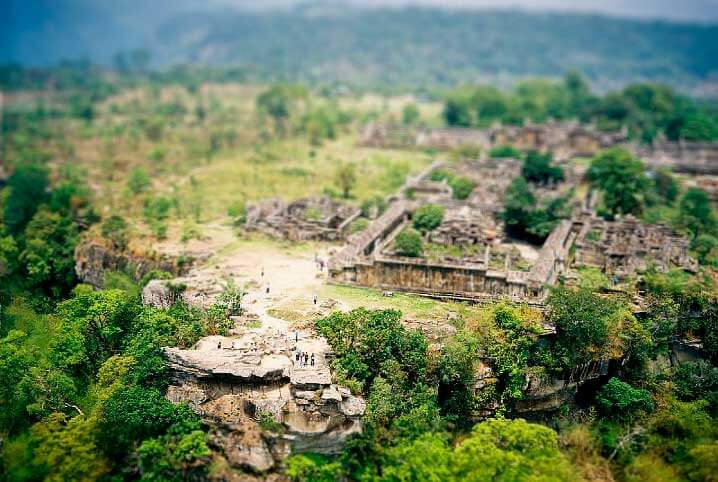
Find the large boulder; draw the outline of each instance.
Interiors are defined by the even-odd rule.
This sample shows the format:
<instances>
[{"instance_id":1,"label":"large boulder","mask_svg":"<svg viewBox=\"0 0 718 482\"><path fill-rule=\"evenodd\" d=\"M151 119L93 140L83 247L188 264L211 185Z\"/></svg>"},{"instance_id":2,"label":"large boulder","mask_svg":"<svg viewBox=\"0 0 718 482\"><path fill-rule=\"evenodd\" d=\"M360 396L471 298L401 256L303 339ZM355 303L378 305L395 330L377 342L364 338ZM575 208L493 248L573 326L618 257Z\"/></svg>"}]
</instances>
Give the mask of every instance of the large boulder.
<instances>
[{"instance_id":1,"label":"large boulder","mask_svg":"<svg viewBox=\"0 0 718 482\"><path fill-rule=\"evenodd\" d=\"M269 470L291 453L307 451L330 454L340 452L349 436L362 430L361 418L367 408L362 398L351 394L350 389L330 383L333 378L326 358L328 346L324 340L305 337L298 344L284 333L268 331L260 332L249 331L233 337L214 336L203 338L191 349L167 348L163 351L172 371L173 381L167 392L167 398L174 403L185 402L208 422L219 428L213 443L223 451L232 465L260 472ZM314 354L314 364L303 362L304 358L297 356L299 351Z\"/></svg>"}]
</instances>

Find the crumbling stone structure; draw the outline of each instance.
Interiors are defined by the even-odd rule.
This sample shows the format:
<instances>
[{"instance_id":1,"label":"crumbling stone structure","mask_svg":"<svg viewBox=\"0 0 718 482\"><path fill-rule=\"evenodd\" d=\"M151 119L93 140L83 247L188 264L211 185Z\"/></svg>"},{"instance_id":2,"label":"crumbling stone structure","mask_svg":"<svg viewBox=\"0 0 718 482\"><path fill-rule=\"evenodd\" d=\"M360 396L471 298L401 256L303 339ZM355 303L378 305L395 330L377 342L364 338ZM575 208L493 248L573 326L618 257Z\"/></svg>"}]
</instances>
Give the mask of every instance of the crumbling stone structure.
<instances>
[{"instance_id":1,"label":"crumbling stone structure","mask_svg":"<svg viewBox=\"0 0 718 482\"><path fill-rule=\"evenodd\" d=\"M429 181L431 171L442 166L436 164L416 178L409 179L404 192L412 192L412 199L401 198L390 204L389 208L363 232L349 239L349 243L329 261L329 282L407 291L442 298L477 300L505 297L515 301L541 304L552 286L573 269L586 266L595 266L607 274L621 279L641 272L652 266L663 271L676 267L689 271L696 270L696 262L687 255L688 239L674 234L667 226L645 224L631 217L609 222L597 217L591 210L580 211L578 206L572 218L561 221L546 239L534 259L518 259L506 248L513 243L504 237L502 226L495 215L501 210L505 189L517 173L517 165L490 162L465 161L453 169L464 174L472 173L480 181L466 201L453 200L443 183ZM401 256L393 250L393 240L409 223L413 213L421 204L437 203L444 206L445 214L441 225L428 235L427 240L433 243L465 249L463 256L418 257L414 258Z\"/></svg>"},{"instance_id":2,"label":"crumbling stone structure","mask_svg":"<svg viewBox=\"0 0 718 482\"><path fill-rule=\"evenodd\" d=\"M436 149L450 149L465 145L476 145L484 149L500 145L511 145L522 150L552 151L558 160L581 156L592 156L601 149L627 143L627 130L606 132L600 131L593 125L583 125L576 122L566 122L560 123L551 121L546 123L538 124L527 122L524 126L499 125L486 129L456 128L415 128L403 125L370 123L365 126L360 135L360 144L371 147L398 148L419 148L428 147Z\"/></svg>"},{"instance_id":3,"label":"crumbling stone structure","mask_svg":"<svg viewBox=\"0 0 718 482\"><path fill-rule=\"evenodd\" d=\"M585 212L573 221L577 232L573 262L573 267L593 267L601 269L606 274L623 278L647 269L651 266L660 271L666 272L673 266L692 272L697 271L696 261L688 256L689 241L686 237L675 235L670 228L664 225L646 225L630 215L615 221L606 221L591 212Z\"/></svg>"},{"instance_id":4,"label":"crumbling stone structure","mask_svg":"<svg viewBox=\"0 0 718 482\"><path fill-rule=\"evenodd\" d=\"M718 142L690 142L681 140L676 142L658 141L647 147L640 147L636 149L637 154L644 159L647 165L655 169L664 168L677 172L700 175L718 175Z\"/></svg>"},{"instance_id":5,"label":"crumbling stone structure","mask_svg":"<svg viewBox=\"0 0 718 482\"><path fill-rule=\"evenodd\" d=\"M416 128L399 124L382 124L374 122L365 125L360 134L360 144L369 147L394 148L421 148L426 147L438 149L450 149L465 145L478 145L483 147L488 146L490 142L487 131L479 129L461 128Z\"/></svg>"},{"instance_id":6,"label":"crumbling stone structure","mask_svg":"<svg viewBox=\"0 0 718 482\"><path fill-rule=\"evenodd\" d=\"M247 207L245 229L263 232L272 236L295 241L315 240L332 241L344 239L349 224L361 215L360 209L343 204L328 197L308 198L286 203L280 199L271 199Z\"/></svg>"}]
</instances>

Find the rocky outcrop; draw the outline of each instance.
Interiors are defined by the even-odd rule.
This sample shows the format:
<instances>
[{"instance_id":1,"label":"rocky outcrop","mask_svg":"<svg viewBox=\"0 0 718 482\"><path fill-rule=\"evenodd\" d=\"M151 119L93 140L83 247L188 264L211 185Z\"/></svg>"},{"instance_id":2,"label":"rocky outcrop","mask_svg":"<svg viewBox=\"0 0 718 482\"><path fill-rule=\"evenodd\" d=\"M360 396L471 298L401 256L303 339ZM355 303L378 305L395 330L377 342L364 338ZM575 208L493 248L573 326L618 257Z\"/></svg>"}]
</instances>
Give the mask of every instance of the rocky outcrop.
<instances>
[{"instance_id":1,"label":"rocky outcrop","mask_svg":"<svg viewBox=\"0 0 718 482\"><path fill-rule=\"evenodd\" d=\"M177 264L176 260L165 257L155 259L118 251L96 240L86 240L78 245L75 251L75 270L78 277L82 282L101 288L104 281L105 274L109 272L121 272L129 274L134 280L139 281L146 274L154 270L165 271L176 276L180 275L190 266Z\"/></svg>"},{"instance_id":2,"label":"rocky outcrop","mask_svg":"<svg viewBox=\"0 0 718 482\"><path fill-rule=\"evenodd\" d=\"M563 377L550 377L546 378L534 376L527 377L526 385L523 399L517 403L517 411L524 414L542 412L549 412L557 409L566 403L572 403L581 386L586 383L598 380L608 375L612 360L598 360L577 366Z\"/></svg>"},{"instance_id":3,"label":"rocky outcrop","mask_svg":"<svg viewBox=\"0 0 718 482\"><path fill-rule=\"evenodd\" d=\"M165 355L173 374L173 382L168 389L166 397L174 403L186 403L213 426L212 444L224 453L228 461L235 466L262 472L269 470L292 452L338 453L348 437L362 430L361 418L365 410L365 400L352 394L349 389L333 384L328 361L330 350L325 340L317 338L302 338L297 341L290 335L274 331L250 331L233 337L215 336L204 338L191 349L165 348Z\"/></svg>"}]
</instances>

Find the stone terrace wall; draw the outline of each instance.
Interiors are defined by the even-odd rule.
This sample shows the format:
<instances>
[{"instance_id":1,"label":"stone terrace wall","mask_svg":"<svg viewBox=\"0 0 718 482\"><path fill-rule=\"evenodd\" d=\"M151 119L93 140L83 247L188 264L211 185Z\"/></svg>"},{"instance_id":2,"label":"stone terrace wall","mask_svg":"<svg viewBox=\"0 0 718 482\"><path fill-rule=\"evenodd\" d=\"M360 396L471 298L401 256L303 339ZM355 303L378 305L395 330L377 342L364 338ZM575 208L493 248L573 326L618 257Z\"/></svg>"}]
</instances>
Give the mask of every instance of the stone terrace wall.
<instances>
[{"instance_id":1,"label":"stone terrace wall","mask_svg":"<svg viewBox=\"0 0 718 482\"><path fill-rule=\"evenodd\" d=\"M664 168L679 172L691 174L718 174L718 142L692 142L680 141L678 142L667 142L657 143L648 147L637 148L636 152L651 168Z\"/></svg>"}]
</instances>

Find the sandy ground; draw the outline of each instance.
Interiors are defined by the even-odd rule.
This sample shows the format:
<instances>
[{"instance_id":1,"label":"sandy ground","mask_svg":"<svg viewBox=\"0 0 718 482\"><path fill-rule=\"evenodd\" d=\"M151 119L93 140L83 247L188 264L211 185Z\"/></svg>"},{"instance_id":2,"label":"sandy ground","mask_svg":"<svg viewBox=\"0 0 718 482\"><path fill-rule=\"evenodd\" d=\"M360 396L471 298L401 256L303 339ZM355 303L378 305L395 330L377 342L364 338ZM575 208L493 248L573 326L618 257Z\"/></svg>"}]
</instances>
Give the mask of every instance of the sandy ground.
<instances>
[{"instance_id":1,"label":"sandy ground","mask_svg":"<svg viewBox=\"0 0 718 482\"><path fill-rule=\"evenodd\" d=\"M206 237L201 240L193 240L182 245L167 243L161 246L163 252L189 254L199 259L198 263L182 281L188 286L188 290L214 295L221 291L223 282L230 278L246 291L242 306L249 317L257 316L261 324L258 331L275 330L296 338L298 330L300 338L306 335L304 327L295 320L273 316L270 312L287 312L294 316L301 311L314 314L321 310L320 306L325 300L319 296L326 277L326 261L330 255L330 250L337 248L325 243L293 243L275 240L260 236L251 236L245 239L238 239L230 226L206 225L202 227ZM320 270L318 260L324 260L324 271ZM318 301L314 305L315 295Z\"/></svg>"}]
</instances>

